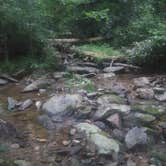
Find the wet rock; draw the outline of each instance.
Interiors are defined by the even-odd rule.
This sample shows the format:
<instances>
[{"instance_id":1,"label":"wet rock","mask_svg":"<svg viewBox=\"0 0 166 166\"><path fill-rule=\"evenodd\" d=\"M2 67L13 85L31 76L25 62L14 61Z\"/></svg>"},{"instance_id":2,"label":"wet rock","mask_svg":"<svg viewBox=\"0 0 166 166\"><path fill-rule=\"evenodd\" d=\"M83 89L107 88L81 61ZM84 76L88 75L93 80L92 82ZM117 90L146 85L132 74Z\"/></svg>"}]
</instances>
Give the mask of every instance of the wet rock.
<instances>
[{"instance_id":1,"label":"wet rock","mask_svg":"<svg viewBox=\"0 0 166 166\"><path fill-rule=\"evenodd\" d=\"M8 83L8 81L4 79L1 79L0 77L0 86L3 85L9 84Z\"/></svg>"},{"instance_id":2,"label":"wet rock","mask_svg":"<svg viewBox=\"0 0 166 166\"><path fill-rule=\"evenodd\" d=\"M116 114L114 114L110 116L106 119L107 121L108 122L112 125L118 128L121 128L122 123L121 120L120 116L117 112Z\"/></svg>"},{"instance_id":3,"label":"wet rock","mask_svg":"<svg viewBox=\"0 0 166 166\"><path fill-rule=\"evenodd\" d=\"M104 73L103 76L105 79L112 79L117 75L114 73Z\"/></svg>"},{"instance_id":4,"label":"wet rock","mask_svg":"<svg viewBox=\"0 0 166 166\"><path fill-rule=\"evenodd\" d=\"M146 145L148 141L148 137L143 128L134 127L133 129L132 127L132 129L128 131L127 135L125 137L125 142L128 149L134 148L136 145Z\"/></svg>"},{"instance_id":5,"label":"wet rock","mask_svg":"<svg viewBox=\"0 0 166 166\"><path fill-rule=\"evenodd\" d=\"M124 72L125 68L120 66L113 66L109 67L104 68L104 70L103 71L107 73L114 73L118 74Z\"/></svg>"},{"instance_id":6,"label":"wet rock","mask_svg":"<svg viewBox=\"0 0 166 166\"><path fill-rule=\"evenodd\" d=\"M15 164L19 166L32 166L32 163L29 162L24 160L15 160L14 163Z\"/></svg>"},{"instance_id":7,"label":"wet rock","mask_svg":"<svg viewBox=\"0 0 166 166\"><path fill-rule=\"evenodd\" d=\"M49 80L47 78L43 77L44 78L41 78L33 82L27 86L26 86L22 92L25 93L30 92L37 91L41 88L45 88L49 83Z\"/></svg>"},{"instance_id":8,"label":"wet rock","mask_svg":"<svg viewBox=\"0 0 166 166\"><path fill-rule=\"evenodd\" d=\"M15 109L16 106L18 102L14 99L12 97L8 97L7 102L8 100L8 110L12 110Z\"/></svg>"},{"instance_id":9,"label":"wet rock","mask_svg":"<svg viewBox=\"0 0 166 166\"><path fill-rule=\"evenodd\" d=\"M150 83L149 79L146 77L138 77L140 78L136 78L132 81L134 82L135 86L140 87L144 87L149 85Z\"/></svg>"},{"instance_id":10,"label":"wet rock","mask_svg":"<svg viewBox=\"0 0 166 166\"><path fill-rule=\"evenodd\" d=\"M119 145L115 140L110 138L100 129L96 126L92 124L85 123L81 123L75 126L76 127L78 131L85 132L88 140L93 143L95 144L98 154L112 154L113 152L118 153L119 151Z\"/></svg>"},{"instance_id":11,"label":"wet rock","mask_svg":"<svg viewBox=\"0 0 166 166\"><path fill-rule=\"evenodd\" d=\"M41 115L37 118L38 120L38 122L46 128L50 130L55 129L56 126L55 125L50 118L46 115Z\"/></svg>"},{"instance_id":12,"label":"wet rock","mask_svg":"<svg viewBox=\"0 0 166 166\"><path fill-rule=\"evenodd\" d=\"M98 98L97 101L98 104L107 106L108 107L111 103L118 104L125 104L126 103L124 98L121 97L117 95L113 94L108 94L110 95L104 95Z\"/></svg>"},{"instance_id":13,"label":"wet rock","mask_svg":"<svg viewBox=\"0 0 166 166\"><path fill-rule=\"evenodd\" d=\"M79 74L84 74L95 73L99 73L99 70L96 68L92 67L88 67L74 66L68 66L67 69L68 71Z\"/></svg>"},{"instance_id":14,"label":"wet rock","mask_svg":"<svg viewBox=\"0 0 166 166\"><path fill-rule=\"evenodd\" d=\"M72 114L74 109L78 108L81 104L82 100L82 97L80 95L76 94L71 94L73 95L67 94L65 95L56 95L51 98L45 103L44 103L42 108L43 112L44 112L51 116L54 115L60 114L63 115Z\"/></svg>"},{"instance_id":15,"label":"wet rock","mask_svg":"<svg viewBox=\"0 0 166 166\"><path fill-rule=\"evenodd\" d=\"M28 99L26 100L22 103L18 109L22 111L23 111L28 108L32 106L33 102L31 99Z\"/></svg>"},{"instance_id":16,"label":"wet rock","mask_svg":"<svg viewBox=\"0 0 166 166\"><path fill-rule=\"evenodd\" d=\"M164 94L159 95L155 95L155 97L158 101L162 102L166 101L166 92L162 93Z\"/></svg>"},{"instance_id":17,"label":"wet rock","mask_svg":"<svg viewBox=\"0 0 166 166\"><path fill-rule=\"evenodd\" d=\"M87 96L88 98L92 99L98 96L100 94L97 92L90 92L92 93L88 93Z\"/></svg>"},{"instance_id":18,"label":"wet rock","mask_svg":"<svg viewBox=\"0 0 166 166\"><path fill-rule=\"evenodd\" d=\"M135 91L137 92L137 96L141 99L148 99L149 100L154 98L154 93L153 89L149 88L139 88Z\"/></svg>"},{"instance_id":19,"label":"wet rock","mask_svg":"<svg viewBox=\"0 0 166 166\"><path fill-rule=\"evenodd\" d=\"M140 113L135 113L135 118L136 118L141 121L144 122L152 122L156 120L156 118L152 115Z\"/></svg>"}]
</instances>

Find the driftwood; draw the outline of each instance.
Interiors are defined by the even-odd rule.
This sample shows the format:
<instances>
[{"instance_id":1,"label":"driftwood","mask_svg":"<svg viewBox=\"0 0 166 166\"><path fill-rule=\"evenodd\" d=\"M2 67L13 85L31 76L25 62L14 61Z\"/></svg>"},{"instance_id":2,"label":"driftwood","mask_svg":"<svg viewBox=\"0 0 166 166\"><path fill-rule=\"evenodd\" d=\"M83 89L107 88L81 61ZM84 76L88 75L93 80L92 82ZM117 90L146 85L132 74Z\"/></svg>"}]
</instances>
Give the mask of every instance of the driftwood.
<instances>
[{"instance_id":1,"label":"driftwood","mask_svg":"<svg viewBox=\"0 0 166 166\"><path fill-rule=\"evenodd\" d=\"M48 42L55 43L67 43L71 44L78 43L90 42L94 42L104 40L104 38L102 37L93 37L89 38L74 38L60 39L48 39Z\"/></svg>"}]
</instances>

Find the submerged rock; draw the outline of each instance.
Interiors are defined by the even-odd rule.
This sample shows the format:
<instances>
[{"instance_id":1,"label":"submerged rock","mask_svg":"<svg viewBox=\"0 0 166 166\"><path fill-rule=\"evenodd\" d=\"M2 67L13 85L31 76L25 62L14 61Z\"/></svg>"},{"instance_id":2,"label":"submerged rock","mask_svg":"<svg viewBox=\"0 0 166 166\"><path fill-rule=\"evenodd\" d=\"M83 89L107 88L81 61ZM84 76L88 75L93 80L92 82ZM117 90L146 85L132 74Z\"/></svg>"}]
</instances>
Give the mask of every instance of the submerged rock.
<instances>
[{"instance_id":1,"label":"submerged rock","mask_svg":"<svg viewBox=\"0 0 166 166\"><path fill-rule=\"evenodd\" d=\"M112 152L118 153L119 151L119 145L115 140L108 137L106 133L104 133L101 129L96 126L92 124L85 123L81 123L75 126L76 127L78 131L85 132L86 135L88 140L93 143L96 147L98 154L104 154L106 155L114 153Z\"/></svg>"},{"instance_id":2,"label":"submerged rock","mask_svg":"<svg viewBox=\"0 0 166 166\"><path fill-rule=\"evenodd\" d=\"M134 148L136 145L146 145L148 141L148 137L143 128L134 127L133 129L132 127L132 129L128 131L127 135L125 137L125 142L128 149Z\"/></svg>"},{"instance_id":3,"label":"submerged rock","mask_svg":"<svg viewBox=\"0 0 166 166\"><path fill-rule=\"evenodd\" d=\"M39 123L45 127L46 128L50 130L57 128L56 127L52 120L46 115L40 115L37 119Z\"/></svg>"},{"instance_id":4,"label":"submerged rock","mask_svg":"<svg viewBox=\"0 0 166 166\"><path fill-rule=\"evenodd\" d=\"M81 104L82 100L82 97L80 95L76 94L67 94L65 95L56 95L51 98L45 103L44 103L42 108L43 112L44 112L51 116L54 115L58 115L56 114L63 115L72 114L74 109L78 108Z\"/></svg>"}]
</instances>

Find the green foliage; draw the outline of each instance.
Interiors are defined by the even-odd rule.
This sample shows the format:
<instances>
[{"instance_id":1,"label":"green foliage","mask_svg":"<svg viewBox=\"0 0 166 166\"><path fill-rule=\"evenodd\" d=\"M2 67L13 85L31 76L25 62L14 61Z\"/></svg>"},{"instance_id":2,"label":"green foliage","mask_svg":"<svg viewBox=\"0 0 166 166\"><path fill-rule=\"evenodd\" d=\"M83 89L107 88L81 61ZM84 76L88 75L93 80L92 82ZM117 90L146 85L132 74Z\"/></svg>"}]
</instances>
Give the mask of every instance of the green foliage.
<instances>
[{"instance_id":1,"label":"green foliage","mask_svg":"<svg viewBox=\"0 0 166 166\"><path fill-rule=\"evenodd\" d=\"M122 54L120 51L116 50L111 47L109 46L111 45L104 43L106 44L87 44L79 46L77 47L81 50L86 51L90 51L101 54L102 57L102 55L111 56L117 56Z\"/></svg>"},{"instance_id":2,"label":"green foliage","mask_svg":"<svg viewBox=\"0 0 166 166\"><path fill-rule=\"evenodd\" d=\"M66 76L66 81L65 83L67 87L73 88L77 88L86 90L88 93L93 92L97 89L96 88L92 81L81 76L73 74L74 73L68 73Z\"/></svg>"}]
</instances>

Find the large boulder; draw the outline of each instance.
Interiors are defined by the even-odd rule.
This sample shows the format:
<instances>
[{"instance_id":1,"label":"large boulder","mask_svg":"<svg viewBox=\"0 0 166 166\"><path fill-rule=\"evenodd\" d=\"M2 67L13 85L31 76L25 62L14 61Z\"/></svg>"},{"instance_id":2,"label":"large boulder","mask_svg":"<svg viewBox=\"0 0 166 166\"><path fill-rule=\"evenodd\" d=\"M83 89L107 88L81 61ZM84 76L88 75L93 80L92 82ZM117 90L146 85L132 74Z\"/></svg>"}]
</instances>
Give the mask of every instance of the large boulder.
<instances>
[{"instance_id":1,"label":"large boulder","mask_svg":"<svg viewBox=\"0 0 166 166\"><path fill-rule=\"evenodd\" d=\"M96 147L98 154L103 154L108 155L114 153L112 152L118 153L119 151L119 145L115 140L108 137L106 133L104 133L101 129L96 126L92 124L86 123L80 123L75 126L78 131L85 132L85 133L87 137L88 141L93 142Z\"/></svg>"},{"instance_id":2,"label":"large boulder","mask_svg":"<svg viewBox=\"0 0 166 166\"><path fill-rule=\"evenodd\" d=\"M47 113L49 116L58 115L63 115L67 114L68 115L72 114L73 110L78 108L81 104L82 100L82 97L80 95L76 94L67 94L65 95L56 95L51 98L45 103L43 104L42 108L43 112Z\"/></svg>"},{"instance_id":3,"label":"large boulder","mask_svg":"<svg viewBox=\"0 0 166 166\"><path fill-rule=\"evenodd\" d=\"M127 135L125 137L125 142L128 149L132 149L133 148L137 145L146 145L148 141L148 137L143 128L134 127L133 129L132 127L132 129L128 131Z\"/></svg>"}]
</instances>

